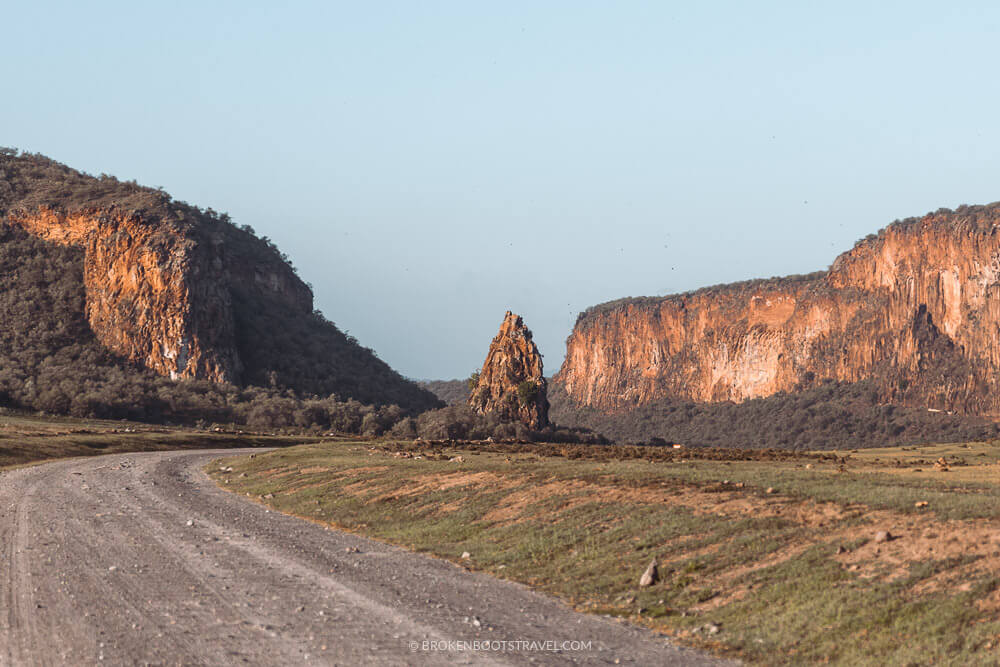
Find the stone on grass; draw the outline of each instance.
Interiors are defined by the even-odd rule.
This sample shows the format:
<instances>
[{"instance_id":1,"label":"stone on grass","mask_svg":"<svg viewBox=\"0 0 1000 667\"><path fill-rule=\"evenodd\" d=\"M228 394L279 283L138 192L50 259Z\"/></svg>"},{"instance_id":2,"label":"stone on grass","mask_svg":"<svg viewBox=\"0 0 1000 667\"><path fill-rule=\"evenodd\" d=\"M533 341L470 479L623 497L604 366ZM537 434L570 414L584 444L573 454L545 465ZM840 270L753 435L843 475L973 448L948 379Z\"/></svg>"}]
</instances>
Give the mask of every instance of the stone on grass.
<instances>
[{"instance_id":1,"label":"stone on grass","mask_svg":"<svg viewBox=\"0 0 1000 667\"><path fill-rule=\"evenodd\" d=\"M874 542L878 544L879 543L884 543L893 540L894 536L888 531L877 531L874 537Z\"/></svg>"},{"instance_id":2,"label":"stone on grass","mask_svg":"<svg viewBox=\"0 0 1000 667\"><path fill-rule=\"evenodd\" d=\"M656 583L659 579L657 563L656 559L654 558L640 578L639 585L641 587L647 587Z\"/></svg>"}]
</instances>

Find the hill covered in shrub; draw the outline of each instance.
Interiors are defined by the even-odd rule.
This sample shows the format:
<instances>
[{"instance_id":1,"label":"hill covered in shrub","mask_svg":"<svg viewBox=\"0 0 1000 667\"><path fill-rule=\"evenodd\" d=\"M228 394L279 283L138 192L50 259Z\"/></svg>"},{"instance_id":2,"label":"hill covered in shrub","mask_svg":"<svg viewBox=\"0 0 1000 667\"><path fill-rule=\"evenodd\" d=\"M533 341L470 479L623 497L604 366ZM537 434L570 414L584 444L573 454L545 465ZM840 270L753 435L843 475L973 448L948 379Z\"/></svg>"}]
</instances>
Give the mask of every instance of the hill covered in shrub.
<instances>
[{"instance_id":1,"label":"hill covered in shrub","mask_svg":"<svg viewBox=\"0 0 1000 667\"><path fill-rule=\"evenodd\" d=\"M174 200L165 192L107 176L92 177L42 156L0 149L0 405L63 414L159 421L210 422L326 428L360 430L360 421L391 423L443 405L433 395L402 376L312 308L312 288L302 281L286 256L248 227L236 227L227 215Z\"/></svg>"},{"instance_id":2,"label":"hill covered in shrub","mask_svg":"<svg viewBox=\"0 0 1000 667\"><path fill-rule=\"evenodd\" d=\"M577 406L557 384L550 389L551 417L559 425L591 429L618 443L680 443L696 446L799 450L824 450L986 440L1000 438L1000 427L991 419L957 415L920 408L879 404L876 390L868 381L850 384L829 381L810 388L742 402L699 403L667 398L632 410L608 414L595 409Z\"/></svg>"}]
</instances>

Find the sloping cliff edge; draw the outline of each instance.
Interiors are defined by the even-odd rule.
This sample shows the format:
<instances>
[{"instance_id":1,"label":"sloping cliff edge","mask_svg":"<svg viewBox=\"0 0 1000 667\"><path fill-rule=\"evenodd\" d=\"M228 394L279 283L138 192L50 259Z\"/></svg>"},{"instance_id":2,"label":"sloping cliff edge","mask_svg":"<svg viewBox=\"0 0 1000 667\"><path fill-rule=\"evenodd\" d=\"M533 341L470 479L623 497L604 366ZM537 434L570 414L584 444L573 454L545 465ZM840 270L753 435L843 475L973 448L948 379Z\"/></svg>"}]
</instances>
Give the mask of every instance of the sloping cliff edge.
<instances>
[{"instance_id":1,"label":"sloping cliff edge","mask_svg":"<svg viewBox=\"0 0 1000 667\"><path fill-rule=\"evenodd\" d=\"M879 401L977 415L1000 415L1000 202L984 206L966 206L896 222L839 256L828 272L724 285L662 298L625 299L596 306L581 314L568 340L566 360L552 382L576 404L610 413L632 409L669 397L701 402L740 401L810 388L825 380L844 382L870 381Z\"/></svg>"}]
</instances>

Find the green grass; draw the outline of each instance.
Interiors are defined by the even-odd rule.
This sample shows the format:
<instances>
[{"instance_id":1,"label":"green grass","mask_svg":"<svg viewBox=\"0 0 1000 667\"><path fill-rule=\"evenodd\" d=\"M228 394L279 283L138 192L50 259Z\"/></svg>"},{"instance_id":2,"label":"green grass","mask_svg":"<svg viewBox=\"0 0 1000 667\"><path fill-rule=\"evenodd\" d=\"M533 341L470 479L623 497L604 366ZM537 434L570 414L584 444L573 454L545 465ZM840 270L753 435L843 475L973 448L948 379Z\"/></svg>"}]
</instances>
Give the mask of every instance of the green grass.
<instances>
[{"instance_id":1,"label":"green grass","mask_svg":"<svg viewBox=\"0 0 1000 667\"><path fill-rule=\"evenodd\" d=\"M993 531L998 486L987 482L997 462L994 445L977 444L960 450L973 464L944 473L908 474L910 462L883 461L887 454L851 455L844 468L834 459L764 461L595 459L543 455L538 447L478 452L467 447L339 442L314 444L212 462L207 469L224 488L256 498L279 510L327 523L531 585L589 611L623 617L670 633L686 643L765 665L823 661L841 664L970 664L995 662L1000 623L996 612L976 605L993 594L998 582L989 550L950 557L931 555L900 565L875 552L871 537L888 515L941 533L942 545L955 530ZM637 579L653 556L660 561L661 582L648 589L638 589ZM834 517L803 520L800 513L815 510L815 501L830 502L844 510ZM710 622L720 624L723 632L712 636L697 630ZM923 448L912 456L938 459L938 450ZM885 548L907 545L906 536ZM916 500L931 503L917 511ZM947 583L953 574L963 585Z\"/></svg>"}]
</instances>

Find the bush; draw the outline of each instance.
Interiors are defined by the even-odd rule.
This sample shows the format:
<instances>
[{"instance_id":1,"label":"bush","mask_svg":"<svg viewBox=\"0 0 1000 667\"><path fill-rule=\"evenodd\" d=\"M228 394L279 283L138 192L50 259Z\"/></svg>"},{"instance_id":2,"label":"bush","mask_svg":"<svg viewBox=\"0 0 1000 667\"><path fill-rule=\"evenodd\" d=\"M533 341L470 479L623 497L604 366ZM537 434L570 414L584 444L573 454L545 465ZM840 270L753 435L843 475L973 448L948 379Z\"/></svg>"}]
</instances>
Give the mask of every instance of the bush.
<instances>
[{"instance_id":1,"label":"bush","mask_svg":"<svg viewBox=\"0 0 1000 667\"><path fill-rule=\"evenodd\" d=\"M987 419L928 412L926 408L878 405L876 388L868 380L851 384L827 381L809 389L736 403L698 403L675 399L665 399L628 411L611 414L576 405L559 384L549 387L550 418L561 425L592 429L617 443L656 444L664 441L694 446L804 450L896 446L932 442L960 442L1000 438L1000 426Z\"/></svg>"},{"instance_id":2,"label":"bush","mask_svg":"<svg viewBox=\"0 0 1000 667\"><path fill-rule=\"evenodd\" d=\"M517 390L518 398L521 406L526 406L535 401L538 395L540 388L538 384L532 381L524 381L518 385Z\"/></svg>"}]
</instances>

